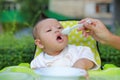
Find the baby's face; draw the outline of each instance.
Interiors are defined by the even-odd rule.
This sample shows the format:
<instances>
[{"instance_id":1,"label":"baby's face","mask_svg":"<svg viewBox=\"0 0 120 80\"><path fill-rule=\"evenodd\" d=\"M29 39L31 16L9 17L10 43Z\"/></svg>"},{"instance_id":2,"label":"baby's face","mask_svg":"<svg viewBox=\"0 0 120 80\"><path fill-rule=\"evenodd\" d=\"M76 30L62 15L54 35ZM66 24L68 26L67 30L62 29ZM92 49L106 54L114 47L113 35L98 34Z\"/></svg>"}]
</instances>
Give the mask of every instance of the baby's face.
<instances>
[{"instance_id":1,"label":"baby's face","mask_svg":"<svg viewBox=\"0 0 120 80\"><path fill-rule=\"evenodd\" d=\"M61 34L62 29L63 31L63 26L57 21L53 19L49 19L51 20L47 20L42 22L40 27L39 28L39 34L40 40L42 44L43 46L44 44L44 46L43 50L48 52L49 54L49 50L51 52L57 51L55 52L63 50L66 46L68 42L68 36Z\"/></svg>"}]
</instances>

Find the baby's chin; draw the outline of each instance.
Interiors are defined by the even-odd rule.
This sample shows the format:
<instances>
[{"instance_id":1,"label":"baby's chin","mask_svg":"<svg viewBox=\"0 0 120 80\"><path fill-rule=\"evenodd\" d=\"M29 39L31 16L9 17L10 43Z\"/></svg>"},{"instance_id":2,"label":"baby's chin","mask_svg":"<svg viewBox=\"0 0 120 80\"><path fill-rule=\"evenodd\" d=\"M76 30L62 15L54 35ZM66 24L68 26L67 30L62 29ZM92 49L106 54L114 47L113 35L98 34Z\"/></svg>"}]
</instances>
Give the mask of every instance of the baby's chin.
<instances>
[{"instance_id":1,"label":"baby's chin","mask_svg":"<svg viewBox=\"0 0 120 80\"><path fill-rule=\"evenodd\" d=\"M61 45L60 47L59 45L59 50L61 50L61 51L65 49L67 46L68 45Z\"/></svg>"},{"instance_id":2,"label":"baby's chin","mask_svg":"<svg viewBox=\"0 0 120 80\"><path fill-rule=\"evenodd\" d=\"M57 49L64 49L66 46L67 45L63 43L59 43L53 47L57 48L55 49L59 48Z\"/></svg>"}]
</instances>

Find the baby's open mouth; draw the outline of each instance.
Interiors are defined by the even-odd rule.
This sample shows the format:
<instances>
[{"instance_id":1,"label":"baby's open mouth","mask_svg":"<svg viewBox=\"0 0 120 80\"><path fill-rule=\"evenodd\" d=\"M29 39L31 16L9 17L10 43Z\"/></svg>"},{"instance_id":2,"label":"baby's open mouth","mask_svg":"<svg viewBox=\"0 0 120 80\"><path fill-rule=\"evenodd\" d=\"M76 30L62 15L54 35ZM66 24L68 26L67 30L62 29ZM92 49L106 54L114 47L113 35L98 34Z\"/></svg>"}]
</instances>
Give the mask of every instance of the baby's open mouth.
<instances>
[{"instance_id":1,"label":"baby's open mouth","mask_svg":"<svg viewBox=\"0 0 120 80\"><path fill-rule=\"evenodd\" d=\"M62 37L61 36L57 36L57 40L62 40Z\"/></svg>"},{"instance_id":2,"label":"baby's open mouth","mask_svg":"<svg viewBox=\"0 0 120 80\"><path fill-rule=\"evenodd\" d=\"M56 36L56 40L60 43L64 41L63 35L59 34Z\"/></svg>"}]
</instances>

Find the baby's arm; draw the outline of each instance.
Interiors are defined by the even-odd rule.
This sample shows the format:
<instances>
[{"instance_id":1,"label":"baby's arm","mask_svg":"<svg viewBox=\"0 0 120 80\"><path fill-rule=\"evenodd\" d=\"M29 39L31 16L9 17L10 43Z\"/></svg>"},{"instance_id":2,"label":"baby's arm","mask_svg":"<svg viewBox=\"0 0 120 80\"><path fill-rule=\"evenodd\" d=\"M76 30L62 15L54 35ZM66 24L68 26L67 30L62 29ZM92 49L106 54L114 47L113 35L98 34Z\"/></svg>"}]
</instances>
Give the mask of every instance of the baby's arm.
<instances>
[{"instance_id":1,"label":"baby's arm","mask_svg":"<svg viewBox=\"0 0 120 80\"><path fill-rule=\"evenodd\" d=\"M94 53L92 51L89 47L85 46L78 46L77 49L78 49L78 53L77 53L75 58L78 59L74 61L73 66L74 67L81 68L86 70L93 69L91 70L96 70L100 68L100 65L96 62Z\"/></svg>"},{"instance_id":2,"label":"baby's arm","mask_svg":"<svg viewBox=\"0 0 120 80\"><path fill-rule=\"evenodd\" d=\"M94 67L92 66L96 65L91 61L87 59L83 58L78 60L74 63L73 67L83 69L87 71L88 70L92 68ZM88 72L85 76L85 79L88 80L89 80Z\"/></svg>"},{"instance_id":3,"label":"baby's arm","mask_svg":"<svg viewBox=\"0 0 120 80\"><path fill-rule=\"evenodd\" d=\"M78 60L74 63L73 67L83 69L88 70L94 67L95 64L90 60L85 58L82 58Z\"/></svg>"}]
</instances>

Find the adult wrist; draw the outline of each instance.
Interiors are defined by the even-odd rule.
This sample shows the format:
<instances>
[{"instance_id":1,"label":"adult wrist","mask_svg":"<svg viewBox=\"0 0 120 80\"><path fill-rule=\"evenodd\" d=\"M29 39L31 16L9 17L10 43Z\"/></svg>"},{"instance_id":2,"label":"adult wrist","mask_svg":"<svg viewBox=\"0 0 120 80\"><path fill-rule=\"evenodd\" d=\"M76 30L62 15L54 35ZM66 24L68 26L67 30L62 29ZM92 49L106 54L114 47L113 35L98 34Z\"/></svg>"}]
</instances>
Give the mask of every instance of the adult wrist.
<instances>
[{"instance_id":1,"label":"adult wrist","mask_svg":"<svg viewBox=\"0 0 120 80\"><path fill-rule=\"evenodd\" d=\"M103 40L104 44L105 44L109 45L109 43L110 45L114 36L111 32L107 32L109 33L104 35L106 35L104 38L104 42Z\"/></svg>"}]
</instances>

